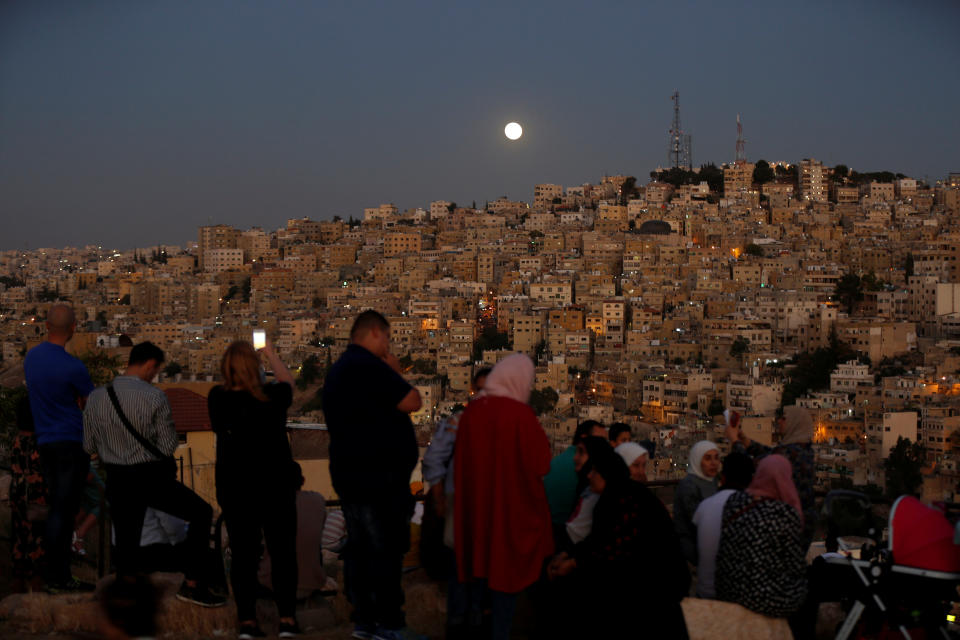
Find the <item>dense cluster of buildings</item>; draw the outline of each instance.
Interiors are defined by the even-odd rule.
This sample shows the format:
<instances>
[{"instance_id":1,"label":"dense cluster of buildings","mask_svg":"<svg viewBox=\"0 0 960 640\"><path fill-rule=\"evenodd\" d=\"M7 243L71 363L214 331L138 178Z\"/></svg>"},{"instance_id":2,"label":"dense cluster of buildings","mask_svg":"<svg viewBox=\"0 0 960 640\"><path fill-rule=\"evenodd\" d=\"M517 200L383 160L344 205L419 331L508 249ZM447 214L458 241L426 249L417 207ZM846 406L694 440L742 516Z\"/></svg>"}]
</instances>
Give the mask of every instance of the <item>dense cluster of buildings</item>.
<instances>
[{"instance_id":1,"label":"dense cluster of buildings","mask_svg":"<svg viewBox=\"0 0 960 640\"><path fill-rule=\"evenodd\" d=\"M355 313L373 307L390 318L394 348L425 398L424 407L414 418L427 440L433 420L467 400L471 372L516 350L528 353L537 362L537 407L557 450L566 446L579 419L631 422L635 437L657 441L656 477L673 478L685 469L685 450L693 440L720 435L710 415L727 406L742 412L748 435L764 443L774 440L774 417L796 373L790 365L800 354L847 344L852 354L829 373L829 384L789 398L810 410L816 424L819 477L824 486L883 484L883 461L900 435L926 447L925 491L930 498L954 498L960 477L960 279L960 174L932 187L910 178L859 183L810 158L758 185L753 164L724 165L722 190L712 190L707 182L677 185L656 181L637 186L625 176L606 176L596 185L536 184L530 204L501 198L477 208L441 201L403 212L390 203L363 210L360 219L293 219L276 231L216 225L200 227L196 243L116 251L93 247L0 252L0 343L5 370L18 365L27 349L43 339L44 308L58 298L73 302L80 321L74 352L120 349L122 336L155 342L168 352L167 381L208 383L217 378L221 354L230 341L263 327L293 370L319 372L345 348ZM298 402L305 421L323 422L311 384Z\"/></svg>"}]
</instances>

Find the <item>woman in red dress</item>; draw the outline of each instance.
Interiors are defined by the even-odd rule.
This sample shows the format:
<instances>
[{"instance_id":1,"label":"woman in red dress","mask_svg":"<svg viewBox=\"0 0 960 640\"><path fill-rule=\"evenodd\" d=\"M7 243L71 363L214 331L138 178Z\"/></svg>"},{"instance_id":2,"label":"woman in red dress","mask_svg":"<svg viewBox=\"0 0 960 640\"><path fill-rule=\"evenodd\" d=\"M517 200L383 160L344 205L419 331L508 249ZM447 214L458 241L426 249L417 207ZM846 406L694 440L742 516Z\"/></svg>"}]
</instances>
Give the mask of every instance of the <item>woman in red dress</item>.
<instances>
[{"instance_id":1,"label":"woman in red dress","mask_svg":"<svg viewBox=\"0 0 960 640\"><path fill-rule=\"evenodd\" d=\"M509 638L517 594L538 580L544 560L553 553L550 513L542 478L549 472L551 456L549 442L528 402L534 379L534 365L527 355L513 354L497 364L488 377L481 397L470 403L461 417L455 451L455 547L460 581L486 587L468 590L476 595L485 590L492 612L492 638ZM475 597L470 606L477 612L486 606Z\"/></svg>"}]
</instances>

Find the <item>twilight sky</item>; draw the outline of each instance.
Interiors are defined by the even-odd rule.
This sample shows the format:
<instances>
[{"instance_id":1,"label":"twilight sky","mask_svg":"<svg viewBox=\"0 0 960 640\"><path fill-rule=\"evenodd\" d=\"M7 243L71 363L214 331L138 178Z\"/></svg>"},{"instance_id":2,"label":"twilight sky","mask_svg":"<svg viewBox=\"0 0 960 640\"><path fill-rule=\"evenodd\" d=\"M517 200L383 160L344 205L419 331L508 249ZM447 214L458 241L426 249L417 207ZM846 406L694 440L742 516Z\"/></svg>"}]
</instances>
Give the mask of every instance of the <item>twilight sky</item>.
<instances>
[{"instance_id":1,"label":"twilight sky","mask_svg":"<svg viewBox=\"0 0 960 640\"><path fill-rule=\"evenodd\" d=\"M122 248L188 242L202 223L277 229L290 217L361 216L363 207L391 201L404 210L440 199L479 204L502 195L531 202L535 182L577 185L619 172L645 183L651 170L666 162L673 90L679 90L683 129L692 134L693 164L733 161L736 114L741 112L749 159L797 161L808 156L863 171L890 170L933 181L960 169L960 37L960 3L954 0L749 2L394 2L286 0L282 2L129 0L105 2L7 0L0 7L0 249L96 244ZM512 119L525 127L521 141L507 142L502 127Z\"/></svg>"}]
</instances>

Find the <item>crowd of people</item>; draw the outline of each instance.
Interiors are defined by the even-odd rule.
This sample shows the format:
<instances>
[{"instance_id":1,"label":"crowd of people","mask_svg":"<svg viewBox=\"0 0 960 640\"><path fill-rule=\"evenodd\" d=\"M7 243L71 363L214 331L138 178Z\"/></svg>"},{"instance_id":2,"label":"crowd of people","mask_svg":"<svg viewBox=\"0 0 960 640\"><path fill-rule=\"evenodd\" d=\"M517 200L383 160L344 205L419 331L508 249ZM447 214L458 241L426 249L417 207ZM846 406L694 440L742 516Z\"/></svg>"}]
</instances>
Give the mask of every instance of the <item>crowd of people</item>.
<instances>
[{"instance_id":1,"label":"crowd of people","mask_svg":"<svg viewBox=\"0 0 960 640\"><path fill-rule=\"evenodd\" d=\"M736 414L728 411L726 436L735 446L723 460L716 443L702 440L691 448L687 475L676 488L672 514L647 485L647 467L655 448L651 441L635 441L629 424L586 421L578 425L569 446L556 457L529 401L536 372L528 356L514 353L474 376L472 400L462 411L441 421L422 461L431 517L441 520L441 560L448 585L448 636L509 638L519 595L526 592L543 635L630 633L639 618L652 637L685 638L686 630L680 602L689 595L731 601L762 615L795 618L806 600L805 552L814 533L812 427L806 412L785 408L778 447L765 447L744 436ZM59 303L49 309L46 341L28 353L25 363L29 405L20 406L11 498L23 507L14 513L14 567L26 579L30 563L42 559L43 578L51 594L92 589L70 574L71 536L94 455L106 472L106 494L115 527L117 580L136 585L144 570L143 533L160 514L178 518L184 580L177 597L202 606L221 606L227 595L216 588L208 561L212 506L177 480L172 455L178 444L167 396L150 383L164 364L164 351L148 342L133 346L125 372L96 390L81 362L63 350L76 325L71 307ZM322 398L330 441L330 476L341 503L347 537L343 550L345 591L353 607L353 638L387 640L409 637L403 609L402 562L408 549L414 502L409 482L420 456L410 415L421 407L420 393L404 379L400 362L390 349L390 324L378 311L364 311L353 322L350 345L327 372ZM255 609L260 572L269 584L279 612L280 638L297 636L298 573L312 574L323 526L304 525L305 513L323 509L298 493L304 480L286 438L286 416L293 399L293 378L268 341L259 354L248 341L236 341L222 355L222 383L208 393L210 423L216 435L216 488L232 551L230 578L241 638L263 637ZM635 615L565 616L557 612L629 610ZM267 384L262 357L276 376ZM804 624L791 623L802 637Z\"/></svg>"}]
</instances>

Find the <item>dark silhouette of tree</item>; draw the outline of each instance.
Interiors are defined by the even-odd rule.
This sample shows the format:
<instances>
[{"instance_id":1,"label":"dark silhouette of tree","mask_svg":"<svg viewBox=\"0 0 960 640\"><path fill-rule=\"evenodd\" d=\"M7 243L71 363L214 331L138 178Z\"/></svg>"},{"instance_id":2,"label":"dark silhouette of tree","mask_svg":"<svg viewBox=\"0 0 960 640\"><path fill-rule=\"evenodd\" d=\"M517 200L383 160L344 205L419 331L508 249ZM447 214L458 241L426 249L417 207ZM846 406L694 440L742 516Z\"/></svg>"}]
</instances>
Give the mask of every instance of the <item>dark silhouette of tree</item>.
<instances>
[{"instance_id":1,"label":"dark silhouette of tree","mask_svg":"<svg viewBox=\"0 0 960 640\"><path fill-rule=\"evenodd\" d=\"M714 396L711 400L706 413L710 416L714 416L722 414L725 408L723 401L718 396Z\"/></svg>"},{"instance_id":2,"label":"dark silhouette of tree","mask_svg":"<svg viewBox=\"0 0 960 640\"><path fill-rule=\"evenodd\" d=\"M699 181L706 181L712 193L722 193L723 189L723 171L711 162L707 164L701 165L700 170L698 175Z\"/></svg>"},{"instance_id":3,"label":"dark silhouette of tree","mask_svg":"<svg viewBox=\"0 0 960 640\"><path fill-rule=\"evenodd\" d=\"M908 253L905 259L904 263L905 277L909 278L914 275L914 258L912 253Z\"/></svg>"},{"instance_id":4,"label":"dark silhouette of tree","mask_svg":"<svg viewBox=\"0 0 960 640\"><path fill-rule=\"evenodd\" d=\"M314 355L309 355L302 363L300 369L300 374L296 381L298 388L304 389L309 385L314 383L321 375L318 358Z\"/></svg>"},{"instance_id":5,"label":"dark silhouette of tree","mask_svg":"<svg viewBox=\"0 0 960 640\"><path fill-rule=\"evenodd\" d=\"M738 336L733 342L730 349L730 354L735 357L739 357L749 349L750 342L746 337Z\"/></svg>"},{"instance_id":6,"label":"dark silhouette of tree","mask_svg":"<svg viewBox=\"0 0 960 640\"><path fill-rule=\"evenodd\" d=\"M849 168L843 164L838 164L833 168L832 177L833 182L844 182L848 176L849 172Z\"/></svg>"},{"instance_id":7,"label":"dark silhouette of tree","mask_svg":"<svg viewBox=\"0 0 960 640\"><path fill-rule=\"evenodd\" d=\"M759 185L773 181L775 176L773 171L767 161L761 159L756 162L753 174L753 182Z\"/></svg>"},{"instance_id":8,"label":"dark silhouette of tree","mask_svg":"<svg viewBox=\"0 0 960 640\"><path fill-rule=\"evenodd\" d=\"M918 495L923 480L921 470L925 462L925 448L918 443L913 443L908 439L898 436L897 443L891 449L888 457L884 462L887 496L893 499L902 495Z\"/></svg>"},{"instance_id":9,"label":"dark silhouette of tree","mask_svg":"<svg viewBox=\"0 0 960 640\"><path fill-rule=\"evenodd\" d=\"M107 352L99 350L95 350L80 355L79 358L87 368L94 385L99 386L111 381L121 370L124 366L123 360L117 356L111 356Z\"/></svg>"},{"instance_id":10,"label":"dark silhouette of tree","mask_svg":"<svg viewBox=\"0 0 960 640\"><path fill-rule=\"evenodd\" d=\"M436 366L436 361L427 359L414 359L412 369L414 373L426 375L436 375L437 371Z\"/></svg>"},{"instance_id":11,"label":"dark silhouette of tree","mask_svg":"<svg viewBox=\"0 0 960 640\"><path fill-rule=\"evenodd\" d=\"M531 393L530 401L530 405L538 416L549 412L556 406L559 396L555 390L550 387L546 387L545 389L541 390L534 389Z\"/></svg>"},{"instance_id":12,"label":"dark silhouette of tree","mask_svg":"<svg viewBox=\"0 0 960 640\"><path fill-rule=\"evenodd\" d=\"M872 271L860 278L863 291L881 291L885 289L887 285L887 282L877 277L875 273Z\"/></svg>"},{"instance_id":13,"label":"dark silhouette of tree","mask_svg":"<svg viewBox=\"0 0 960 640\"><path fill-rule=\"evenodd\" d=\"M795 400L809 392L830 388L830 375L839 363L843 363L856 358L857 354L849 344L838 341L835 330L832 330L830 336L830 346L798 354L789 371L790 379L785 385L782 397L782 406L793 405Z\"/></svg>"},{"instance_id":14,"label":"dark silhouette of tree","mask_svg":"<svg viewBox=\"0 0 960 640\"><path fill-rule=\"evenodd\" d=\"M754 243L746 244L744 251L747 255L762 257L764 256L764 252L762 247Z\"/></svg>"},{"instance_id":15,"label":"dark silhouette of tree","mask_svg":"<svg viewBox=\"0 0 960 640\"><path fill-rule=\"evenodd\" d=\"M164 374L168 377L172 377L183 372L183 368L179 363L175 362L176 361L168 363L164 369Z\"/></svg>"},{"instance_id":16,"label":"dark silhouette of tree","mask_svg":"<svg viewBox=\"0 0 960 640\"><path fill-rule=\"evenodd\" d=\"M16 420L16 412L17 404L26 399L27 393L25 386L11 387L0 387L0 459L5 464L9 462L10 452L18 431Z\"/></svg>"},{"instance_id":17,"label":"dark silhouette of tree","mask_svg":"<svg viewBox=\"0 0 960 640\"><path fill-rule=\"evenodd\" d=\"M863 301L863 284L860 277L856 274L852 273L847 273L835 284L834 297L841 301L846 308L848 312L852 314L855 310L858 302Z\"/></svg>"},{"instance_id":18,"label":"dark silhouette of tree","mask_svg":"<svg viewBox=\"0 0 960 640\"><path fill-rule=\"evenodd\" d=\"M482 351L504 349L510 347L509 335L505 332L498 332L495 327L486 327L474 343L473 358L476 361L482 359Z\"/></svg>"},{"instance_id":19,"label":"dark silhouette of tree","mask_svg":"<svg viewBox=\"0 0 960 640\"><path fill-rule=\"evenodd\" d=\"M636 178L633 176L629 176L624 181L620 187L620 192L619 203L622 205L626 205L636 192Z\"/></svg>"}]
</instances>

